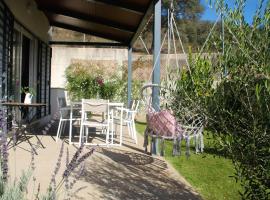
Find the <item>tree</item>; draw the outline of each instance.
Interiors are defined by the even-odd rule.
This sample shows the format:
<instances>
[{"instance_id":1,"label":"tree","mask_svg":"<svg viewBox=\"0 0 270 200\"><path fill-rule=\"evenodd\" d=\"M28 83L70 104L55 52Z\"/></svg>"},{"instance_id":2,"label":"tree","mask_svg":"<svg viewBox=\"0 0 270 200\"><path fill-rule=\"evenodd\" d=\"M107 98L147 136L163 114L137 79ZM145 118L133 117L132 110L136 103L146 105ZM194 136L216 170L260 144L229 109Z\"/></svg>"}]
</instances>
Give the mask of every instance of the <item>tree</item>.
<instances>
[{"instance_id":1,"label":"tree","mask_svg":"<svg viewBox=\"0 0 270 200\"><path fill-rule=\"evenodd\" d=\"M173 7L175 11L177 18L187 20L198 20L201 16L201 15L204 11L204 7L201 5L200 0L163 0L163 12L161 12L165 15L167 15L167 9L170 8L171 2L173 3Z\"/></svg>"},{"instance_id":2,"label":"tree","mask_svg":"<svg viewBox=\"0 0 270 200\"><path fill-rule=\"evenodd\" d=\"M183 40L185 47L190 46L195 50L199 47L197 46L202 44L205 38L198 36L198 32L204 32L209 33L206 31L202 31L209 27L207 23L201 22L199 20L201 16L204 11L204 7L200 2L200 0L162 0L162 33L165 33L167 28L167 16L168 12L167 11L170 6L172 1L173 5L174 11L176 18L176 22L180 31L181 37ZM142 36L151 53L153 50L153 37L151 37L153 28L153 17L144 31L143 30ZM165 41L164 49L167 46ZM180 45L177 49L181 49ZM142 51L145 52L145 51L142 47ZM204 35L206 38L205 34Z\"/></svg>"}]
</instances>

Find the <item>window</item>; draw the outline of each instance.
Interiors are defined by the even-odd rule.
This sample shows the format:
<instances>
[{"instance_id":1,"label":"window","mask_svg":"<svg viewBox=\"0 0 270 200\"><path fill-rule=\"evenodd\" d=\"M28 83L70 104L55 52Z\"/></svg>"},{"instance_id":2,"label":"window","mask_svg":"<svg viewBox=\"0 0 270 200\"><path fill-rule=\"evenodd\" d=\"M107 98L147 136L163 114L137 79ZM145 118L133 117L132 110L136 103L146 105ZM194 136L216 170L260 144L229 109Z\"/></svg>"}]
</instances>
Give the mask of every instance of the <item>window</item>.
<instances>
[{"instance_id":1,"label":"window","mask_svg":"<svg viewBox=\"0 0 270 200\"><path fill-rule=\"evenodd\" d=\"M41 41L22 26L18 22L14 21L14 17L2 0L0 0L0 83L0 101L9 101L24 102L24 94L21 93L21 88L26 87L32 88L36 93L33 99L33 102L48 104L46 107L38 108L32 114L38 118L46 116L50 113L50 96L51 50L47 44Z\"/></svg>"}]
</instances>

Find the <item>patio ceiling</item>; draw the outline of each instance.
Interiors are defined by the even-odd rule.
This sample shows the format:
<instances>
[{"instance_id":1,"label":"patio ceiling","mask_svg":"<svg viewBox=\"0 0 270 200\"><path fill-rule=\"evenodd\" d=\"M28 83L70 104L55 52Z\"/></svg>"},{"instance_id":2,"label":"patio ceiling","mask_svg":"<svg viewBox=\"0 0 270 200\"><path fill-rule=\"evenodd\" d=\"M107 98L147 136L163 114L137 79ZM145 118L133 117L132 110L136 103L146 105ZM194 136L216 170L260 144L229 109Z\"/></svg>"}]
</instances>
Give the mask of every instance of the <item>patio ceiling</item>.
<instances>
[{"instance_id":1,"label":"patio ceiling","mask_svg":"<svg viewBox=\"0 0 270 200\"><path fill-rule=\"evenodd\" d=\"M45 13L50 23L50 25L80 32L116 41L126 46L133 44L135 39L137 38L142 28L150 17L152 13L153 0L81 0L36 0L39 9Z\"/></svg>"}]
</instances>

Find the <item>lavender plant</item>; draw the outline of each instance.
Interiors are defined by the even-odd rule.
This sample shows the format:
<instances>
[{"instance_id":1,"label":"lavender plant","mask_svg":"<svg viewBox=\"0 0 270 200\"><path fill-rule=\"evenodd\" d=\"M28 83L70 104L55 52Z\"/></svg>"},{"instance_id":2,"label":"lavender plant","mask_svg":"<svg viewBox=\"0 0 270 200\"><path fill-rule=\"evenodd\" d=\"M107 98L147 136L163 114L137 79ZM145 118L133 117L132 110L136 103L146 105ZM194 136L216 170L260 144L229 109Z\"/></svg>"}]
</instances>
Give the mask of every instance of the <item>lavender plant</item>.
<instances>
[{"instance_id":1,"label":"lavender plant","mask_svg":"<svg viewBox=\"0 0 270 200\"><path fill-rule=\"evenodd\" d=\"M36 167L35 164L35 154L36 148L39 144L35 145L31 151L31 160L29 168L25 171L23 171L19 181L15 181L11 183L8 177L8 155L7 142L6 121L5 112L0 109L0 199L3 200L18 200L16 199L26 200L28 191L27 190L28 184L32 176L35 186L36 178L33 174ZM70 191L73 187L76 182L83 173L84 169L84 162L88 157L92 155L95 149L92 149L88 152L81 156L84 146L80 146L70 161L69 160L69 152L67 148L66 168L61 180L57 185L56 182L56 175L59 173L64 153L64 141L61 146L59 154L54 171L53 171L51 180L47 190L46 194L40 194L40 184L39 184L35 195L35 199L52 200L57 200L58 198L57 192L59 191L65 181L66 194L67 199L70 199ZM42 131L45 136L52 126L52 125L58 117L58 114L56 113L51 121L46 125ZM73 172L75 175L74 179L71 181L68 180ZM33 195L35 192L33 186L33 188ZM79 169L76 173L77 167Z\"/></svg>"}]
</instances>

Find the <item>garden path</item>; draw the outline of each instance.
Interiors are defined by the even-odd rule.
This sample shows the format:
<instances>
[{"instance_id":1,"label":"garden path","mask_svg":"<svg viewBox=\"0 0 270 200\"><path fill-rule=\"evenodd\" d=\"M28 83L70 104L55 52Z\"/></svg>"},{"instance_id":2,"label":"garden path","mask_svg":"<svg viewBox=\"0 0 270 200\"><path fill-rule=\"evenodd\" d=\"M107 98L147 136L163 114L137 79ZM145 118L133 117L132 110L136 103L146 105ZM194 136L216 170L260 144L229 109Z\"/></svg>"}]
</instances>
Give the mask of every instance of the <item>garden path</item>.
<instances>
[{"instance_id":1,"label":"garden path","mask_svg":"<svg viewBox=\"0 0 270 200\"><path fill-rule=\"evenodd\" d=\"M139 144L135 145L128 139L128 135L125 135L123 147L105 148L97 148L94 154L85 161L85 171L77 181L72 191L73 199L84 200L99 199L120 200L131 199L182 200L191 200L200 199L200 197L182 177L162 158L149 156L143 153L142 142L143 138L139 135ZM38 155L34 157L35 161L35 168L34 175L36 178L36 182L31 178L28 188L28 195L29 199L34 199L39 183L40 185L40 194L44 194L49 183L58 157L62 142L61 141L55 142L55 133L53 129L51 135L39 136L46 149L37 148ZM19 179L22 170L30 167L31 155L29 151L29 144L26 142L21 142L16 146L16 150L10 148L9 153L10 179L14 180L15 175ZM76 146L64 143L64 154L61 167L57 177L57 184L60 180L66 163L66 149L69 150L70 159L76 150ZM60 199L64 199L64 184L62 188L58 193ZM29 135L31 143L37 143L37 138ZM85 153L88 149L88 146L84 151Z\"/></svg>"}]
</instances>

